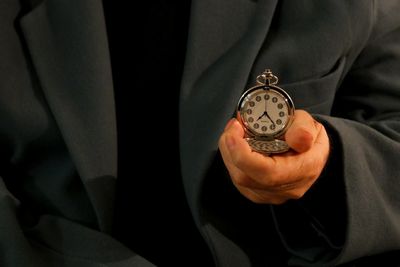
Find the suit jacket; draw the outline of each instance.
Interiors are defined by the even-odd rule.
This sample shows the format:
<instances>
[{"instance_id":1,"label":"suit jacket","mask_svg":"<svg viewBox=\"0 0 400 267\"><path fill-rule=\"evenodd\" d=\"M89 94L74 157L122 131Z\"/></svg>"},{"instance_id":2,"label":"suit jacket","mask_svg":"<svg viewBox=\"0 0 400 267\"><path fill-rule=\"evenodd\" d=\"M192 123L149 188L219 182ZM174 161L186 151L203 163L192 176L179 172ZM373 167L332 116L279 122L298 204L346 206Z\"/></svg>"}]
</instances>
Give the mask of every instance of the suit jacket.
<instances>
[{"instance_id":1,"label":"suit jacket","mask_svg":"<svg viewBox=\"0 0 400 267\"><path fill-rule=\"evenodd\" d=\"M217 151L217 141L225 123L233 114L236 103L244 89L252 84L257 74L268 67L281 78L281 85L293 98L297 107L309 111L333 133L342 168L327 176L331 180L342 180L345 199L343 221L346 227L340 234L345 238L333 254L300 240L295 231L287 231L281 227L284 223L277 219L276 224L283 242L292 255L290 263L294 265L335 265L360 259L355 264L371 263L370 254L378 261L400 260L400 210L398 158L400 154L400 20L398 14L400 4L396 1L356 1L196 0L192 5L187 57L182 83L180 120L182 171L187 198L197 225L208 243L218 266L266 266L271 251L255 245L233 234L242 231L232 219L206 205L208 197L205 192L214 186L210 173ZM0 137L1 151L0 176L0 266L152 266L149 262L125 247L111 236L115 187L117 176L116 125L112 80L105 24L101 1L91 0L51 0L23 2L4 0L0 11ZM263 232L262 223L253 232ZM238 211L237 220L248 220L239 216L242 211ZM222 207L231 203L228 198Z\"/></svg>"}]
</instances>

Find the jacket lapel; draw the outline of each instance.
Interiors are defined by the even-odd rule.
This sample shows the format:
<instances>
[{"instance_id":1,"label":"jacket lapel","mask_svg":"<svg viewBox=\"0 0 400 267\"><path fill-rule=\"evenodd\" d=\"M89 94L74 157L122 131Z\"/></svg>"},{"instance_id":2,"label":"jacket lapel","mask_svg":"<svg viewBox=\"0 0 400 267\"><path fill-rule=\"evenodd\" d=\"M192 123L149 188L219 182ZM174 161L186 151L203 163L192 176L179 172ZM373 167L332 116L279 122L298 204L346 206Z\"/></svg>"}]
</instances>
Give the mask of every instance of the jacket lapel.
<instances>
[{"instance_id":1,"label":"jacket lapel","mask_svg":"<svg viewBox=\"0 0 400 267\"><path fill-rule=\"evenodd\" d=\"M106 231L110 229L117 164L116 159L116 129L114 101L111 71L108 52L106 30L102 8L101 1L91 0L61 1L45 0L24 16L20 20L23 35L40 83L46 98L60 129L73 160L82 179L90 198L97 216L100 228Z\"/></svg>"},{"instance_id":2,"label":"jacket lapel","mask_svg":"<svg viewBox=\"0 0 400 267\"><path fill-rule=\"evenodd\" d=\"M218 147L218 139L226 122L233 115L237 101L245 88L256 56L268 32L277 1L262 0L258 1L236 0L225 1L219 0L198 0L192 2L192 6L187 57L181 92L180 123L182 172L185 184L185 189L189 198L190 206L198 220L199 196L202 181Z\"/></svg>"}]
</instances>

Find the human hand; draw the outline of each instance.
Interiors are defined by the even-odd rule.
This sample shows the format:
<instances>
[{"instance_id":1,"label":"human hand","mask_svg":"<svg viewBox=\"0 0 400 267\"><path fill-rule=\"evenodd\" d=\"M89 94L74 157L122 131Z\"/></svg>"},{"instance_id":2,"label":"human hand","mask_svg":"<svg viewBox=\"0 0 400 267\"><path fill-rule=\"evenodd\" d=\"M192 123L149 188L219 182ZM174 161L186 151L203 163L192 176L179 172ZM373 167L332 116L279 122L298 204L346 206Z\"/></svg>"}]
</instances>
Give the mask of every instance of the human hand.
<instances>
[{"instance_id":1,"label":"human hand","mask_svg":"<svg viewBox=\"0 0 400 267\"><path fill-rule=\"evenodd\" d=\"M294 119L292 124L285 135L285 139L291 149L290 151L280 154L274 154L270 156L266 156L253 151L244 138L244 130L238 121L235 119L230 120L219 140L219 147L224 163L228 170L233 183L240 193L253 202L263 204L281 204L290 199L299 199L304 195L318 178L326 164L329 154L329 138L323 125L318 122L308 113L302 110L295 110Z\"/></svg>"}]
</instances>

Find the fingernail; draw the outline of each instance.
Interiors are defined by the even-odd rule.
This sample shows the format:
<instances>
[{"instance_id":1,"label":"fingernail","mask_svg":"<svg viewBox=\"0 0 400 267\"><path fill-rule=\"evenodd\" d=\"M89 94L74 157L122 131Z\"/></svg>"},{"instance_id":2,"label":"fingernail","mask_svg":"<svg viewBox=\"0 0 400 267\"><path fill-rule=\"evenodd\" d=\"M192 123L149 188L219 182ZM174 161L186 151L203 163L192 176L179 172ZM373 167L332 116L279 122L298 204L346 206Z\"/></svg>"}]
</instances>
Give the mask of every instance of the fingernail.
<instances>
[{"instance_id":1,"label":"fingernail","mask_svg":"<svg viewBox=\"0 0 400 267\"><path fill-rule=\"evenodd\" d=\"M233 137L234 136L227 135L226 138L226 144L229 150L232 151L235 149L236 143Z\"/></svg>"},{"instance_id":2,"label":"fingernail","mask_svg":"<svg viewBox=\"0 0 400 267\"><path fill-rule=\"evenodd\" d=\"M233 119L230 119L226 126L224 130L225 131L230 128L236 119L232 118Z\"/></svg>"}]
</instances>

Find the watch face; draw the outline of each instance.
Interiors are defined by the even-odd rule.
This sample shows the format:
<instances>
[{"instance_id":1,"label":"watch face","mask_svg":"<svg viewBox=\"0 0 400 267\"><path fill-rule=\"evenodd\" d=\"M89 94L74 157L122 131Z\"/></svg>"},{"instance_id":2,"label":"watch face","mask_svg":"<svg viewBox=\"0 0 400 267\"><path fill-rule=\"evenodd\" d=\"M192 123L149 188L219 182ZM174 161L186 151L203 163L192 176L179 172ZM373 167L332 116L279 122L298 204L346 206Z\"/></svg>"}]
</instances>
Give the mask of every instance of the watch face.
<instances>
[{"instance_id":1,"label":"watch face","mask_svg":"<svg viewBox=\"0 0 400 267\"><path fill-rule=\"evenodd\" d=\"M250 89L243 95L239 102L238 108L242 122L246 129L255 136L266 137L278 137L284 133L289 125L292 118L294 109L292 101L285 91L275 86L273 87L259 86Z\"/></svg>"}]
</instances>

